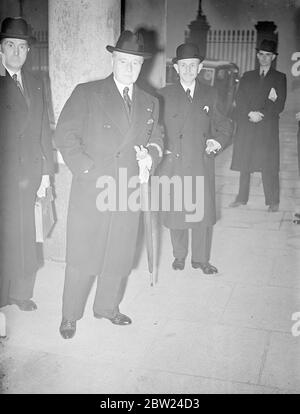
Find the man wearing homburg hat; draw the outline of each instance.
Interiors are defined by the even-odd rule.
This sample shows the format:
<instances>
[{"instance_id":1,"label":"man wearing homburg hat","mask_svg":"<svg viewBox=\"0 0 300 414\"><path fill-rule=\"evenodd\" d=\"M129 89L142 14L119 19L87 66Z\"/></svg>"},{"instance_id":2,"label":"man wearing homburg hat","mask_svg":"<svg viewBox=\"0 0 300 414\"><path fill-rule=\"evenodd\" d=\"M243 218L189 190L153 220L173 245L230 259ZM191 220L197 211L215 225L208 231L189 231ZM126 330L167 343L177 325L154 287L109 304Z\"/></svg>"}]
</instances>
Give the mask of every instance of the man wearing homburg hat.
<instances>
[{"instance_id":1,"label":"man wearing homburg hat","mask_svg":"<svg viewBox=\"0 0 300 414\"><path fill-rule=\"evenodd\" d=\"M99 202L103 189L98 182L104 177L111 177L118 194L120 184L122 192L126 194L126 182L122 184L119 177L125 173L128 179L139 176L138 161L144 159L149 169L153 171L162 158L163 152L162 132L158 124L158 100L140 89L135 83L139 75L144 59L151 56L144 51L142 38L129 31L124 31L120 36L115 47L107 45L107 49L112 55L112 74L105 79L78 85L65 105L60 116L56 131L56 143L73 175L68 216L66 269L63 299L62 322L60 326L60 332L63 338L72 338L76 330L76 323L83 315L85 304L92 284L97 274L97 286L93 309L95 318L104 318L117 325L129 325L132 319L121 313L119 307L132 266L136 245L139 216L139 211L132 211L124 205L128 200L122 200L123 208L118 207L119 195L117 194L117 206L116 211L101 209ZM128 187L128 198L131 191Z\"/></svg>"},{"instance_id":2,"label":"man wearing homburg hat","mask_svg":"<svg viewBox=\"0 0 300 414\"><path fill-rule=\"evenodd\" d=\"M211 249L213 225L216 221L214 164L214 155L225 147L230 137L231 123L223 114L218 105L216 91L210 86L200 83L197 77L203 65L203 58L200 54L197 45L190 43L179 45L176 51L176 56L173 60L174 67L179 76L179 80L175 84L169 85L159 91L162 97L162 117L165 128L165 157L159 168L159 176L165 175L171 178L179 175L183 184L182 193L196 201L197 207L194 215L184 207L179 211L174 210L168 211L162 212L163 223L170 231L174 259L172 266L174 270L183 270L188 252L189 229L191 229L191 260L193 268L202 270L204 274L214 275L218 272L217 268L209 263ZM184 180L189 178L193 179L193 186L188 189ZM196 212L203 203L204 209L203 214L198 216ZM203 180L204 185L197 186L197 179ZM171 200L175 200L177 196L171 191Z\"/></svg>"},{"instance_id":3,"label":"man wearing homburg hat","mask_svg":"<svg viewBox=\"0 0 300 414\"><path fill-rule=\"evenodd\" d=\"M24 19L8 17L2 21L0 36L0 58L2 65L2 74L0 78L0 138L1 142L0 159L0 232L1 236L0 247L1 251L0 262L0 306L14 304L24 311L32 311L36 309L36 305L32 300L34 285L38 264L36 252L34 210L36 196L45 196L45 190L49 185L49 176L54 170L53 156L49 123L42 82L23 69L29 50L30 44L33 40L30 34L29 27Z\"/></svg>"},{"instance_id":4,"label":"man wearing homburg hat","mask_svg":"<svg viewBox=\"0 0 300 414\"><path fill-rule=\"evenodd\" d=\"M237 197L229 206L236 207L247 204L249 198L250 178L252 172L261 172L266 205L269 212L277 212L279 208L280 197L279 190L279 167L280 163L279 150L279 114L283 111L286 98L286 75L276 70L271 65L277 54L275 41L264 39L257 50L259 66L256 70L245 72L240 82L236 100L236 114L237 128L233 143L233 153L231 170L240 171L239 190Z\"/></svg>"}]
</instances>

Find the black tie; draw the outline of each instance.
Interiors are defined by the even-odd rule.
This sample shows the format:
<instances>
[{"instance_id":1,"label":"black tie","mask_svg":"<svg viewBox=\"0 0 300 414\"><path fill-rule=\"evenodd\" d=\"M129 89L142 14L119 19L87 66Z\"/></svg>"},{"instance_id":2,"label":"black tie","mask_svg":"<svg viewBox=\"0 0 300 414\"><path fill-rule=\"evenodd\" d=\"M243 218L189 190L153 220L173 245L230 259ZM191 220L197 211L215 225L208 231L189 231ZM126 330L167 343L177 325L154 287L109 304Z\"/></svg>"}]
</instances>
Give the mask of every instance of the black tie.
<instances>
[{"instance_id":1,"label":"black tie","mask_svg":"<svg viewBox=\"0 0 300 414\"><path fill-rule=\"evenodd\" d=\"M130 116L131 110L131 100L128 93L129 92L129 88L127 87L126 86L123 90L123 96L125 104L126 109L129 116Z\"/></svg>"},{"instance_id":2,"label":"black tie","mask_svg":"<svg viewBox=\"0 0 300 414\"><path fill-rule=\"evenodd\" d=\"M13 74L12 78L16 84L17 86L20 90L23 95L24 95L24 91L22 86L18 79L17 78L17 74Z\"/></svg>"},{"instance_id":3,"label":"black tie","mask_svg":"<svg viewBox=\"0 0 300 414\"><path fill-rule=\"evenodd\" d=\"M189 102L193 103L192 102L192 98L189 87L186 91L186 94L188 98Z\"/></svg>"}]
</instances>

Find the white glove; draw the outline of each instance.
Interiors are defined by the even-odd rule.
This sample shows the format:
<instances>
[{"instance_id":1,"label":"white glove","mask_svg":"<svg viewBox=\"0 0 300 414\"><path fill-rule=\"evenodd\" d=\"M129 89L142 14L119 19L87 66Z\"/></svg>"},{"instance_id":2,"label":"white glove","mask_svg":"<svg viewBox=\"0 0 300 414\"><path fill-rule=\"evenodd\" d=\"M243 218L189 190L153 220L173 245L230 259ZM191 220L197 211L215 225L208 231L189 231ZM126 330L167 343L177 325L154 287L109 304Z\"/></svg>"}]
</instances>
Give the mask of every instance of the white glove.
<instances>
[{"instance_id":1,"label":"white glove","mask_svg":"<svg viewBox=\"0 0 300 414\"><path fill-rule=\"evenodd\" d=\"M258 111L250 111L248 115L250 123L251 122L257 123L259 122L263 119L264 115Z\"/></svg>"},{"instance_id":2,"label":"white glove","mask_svg":"<svg viewBox=\"0 0 300 414\"><path fill-rule=\"evenodd\" d=\"M146 148L142 145L138 146L134 146L134 148L136 152L136 158L138 162L139 168L139 177L140 183L147 183L149 179L149 173L151 169L152 165L152 159L148 152L147 148Z\"/></svg>"},{"instance_id":3,"label":"white glove","mask_svg":"<svg viewBox=\"0 0 300 414\"><path fill-rule=\"evenodd\" d=\"M221 148L221 144L217 141L213 139L208 139L206 142L206 148L205 150L207 154L213 153L216 154Z\"/></svg>"},{"instance_id":4,"label":"white glove","mask_svg":"<svg viewBox=\"0 0 300 414\"><path fill-rule=\"evenodd\" d=\"M37 192L37 197L41 198L46 196L46 189L50 187L50 182L49 175L43 175L42 178L42 180L39 188Z\"/></svg>"}]
</instances>

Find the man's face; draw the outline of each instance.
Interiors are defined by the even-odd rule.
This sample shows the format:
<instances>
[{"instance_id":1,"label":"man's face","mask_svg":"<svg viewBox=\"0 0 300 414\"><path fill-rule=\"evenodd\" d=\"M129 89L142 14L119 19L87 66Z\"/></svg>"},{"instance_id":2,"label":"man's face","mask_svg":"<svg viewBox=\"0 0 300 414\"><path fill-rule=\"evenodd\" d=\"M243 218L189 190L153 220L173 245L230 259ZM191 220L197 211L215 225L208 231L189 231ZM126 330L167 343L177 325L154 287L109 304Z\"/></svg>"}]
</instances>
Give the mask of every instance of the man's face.
<instances>
[{"instance_id":1,"label":"man's face","mask_svg":"<svg viewBox=\"0 0 300 414\"><path fill-rule=\"evenodd\" d=\"M22 67L26 60L29 49L27 41L22 39L6 38L1 41L1 51L3 55L3 61L8 70L15 71L19 71Z\"/></svg>"},{"instance_id":2,"label":"man's face","mask_svg":"<svg viewBox=\"0 0 300 414\"><path fill-rule=\"evenodd\" d=\"M192 84L195 80L203 65L198 58L191 58L189 59L183 59L179 60L175 65L174 63L174 67L180 78L180 81L188 86Z\"/></svg>"},{"instance_id":3,"label":"man's face","mask_svg":"<svg viewBox=\"0 0 300 414\"><path fill-rule=\"evenodd\" d=\"M276 55L270 52L262 51L264 50L259 50L259 53L258 51L257 56L260 66L265 67L270 67L273 60L275 59Z\"/></svg>"},{"instance_id":4,"label":"man's face","mask_svg":"<svg viewBox=\"0 0 300 414\"><path fill-rule=\"evenodd\" d=\"M130 85L135 83L140 73L144 58L140 56L114 51L112 57L113 73L117 81L125 85Z\"/></svg>"}]
</instances>

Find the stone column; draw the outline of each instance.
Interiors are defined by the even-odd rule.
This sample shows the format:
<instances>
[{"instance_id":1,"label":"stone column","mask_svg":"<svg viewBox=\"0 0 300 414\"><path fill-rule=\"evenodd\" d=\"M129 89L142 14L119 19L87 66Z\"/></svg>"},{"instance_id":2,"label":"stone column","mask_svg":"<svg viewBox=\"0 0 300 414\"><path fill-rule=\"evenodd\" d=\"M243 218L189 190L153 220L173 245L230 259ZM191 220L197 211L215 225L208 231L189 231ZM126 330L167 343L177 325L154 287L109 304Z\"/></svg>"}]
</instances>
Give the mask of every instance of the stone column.
<instances>
[{"instance_id":1,"label":"stone column","mask_svg":"<svg viewBox=\"0 0 300 414\"><path fill-rule=\"evenodd\" d=\"M111 71L111 54L106 51L105 45L115 43L120 33L120 0L50 0L49 5L49 70L53 100L54 112L56 120L67 98L78 83L106 77Z\"/></svg>"},{"instance_id":2,"label":"stone column","mask_svg":"<svg viewBox=\"0 0 300 414\"><path fill-rule=\"evenodd\" d=\"M60 113L66 101L77 84L106 77L111 71L111 55L105 48L107 44L115 45L120 33L120 0L50 0L49 5L49 71L54 117L54 125L57 121ZM55 206L57 221L51 236L44 245L44 255L46 259L65 260L65 244L67 209L71 179L71 175L67 167L61 163L61 159L59 156L59 170L55 177Z\"/></svg>"}]
</instances>

